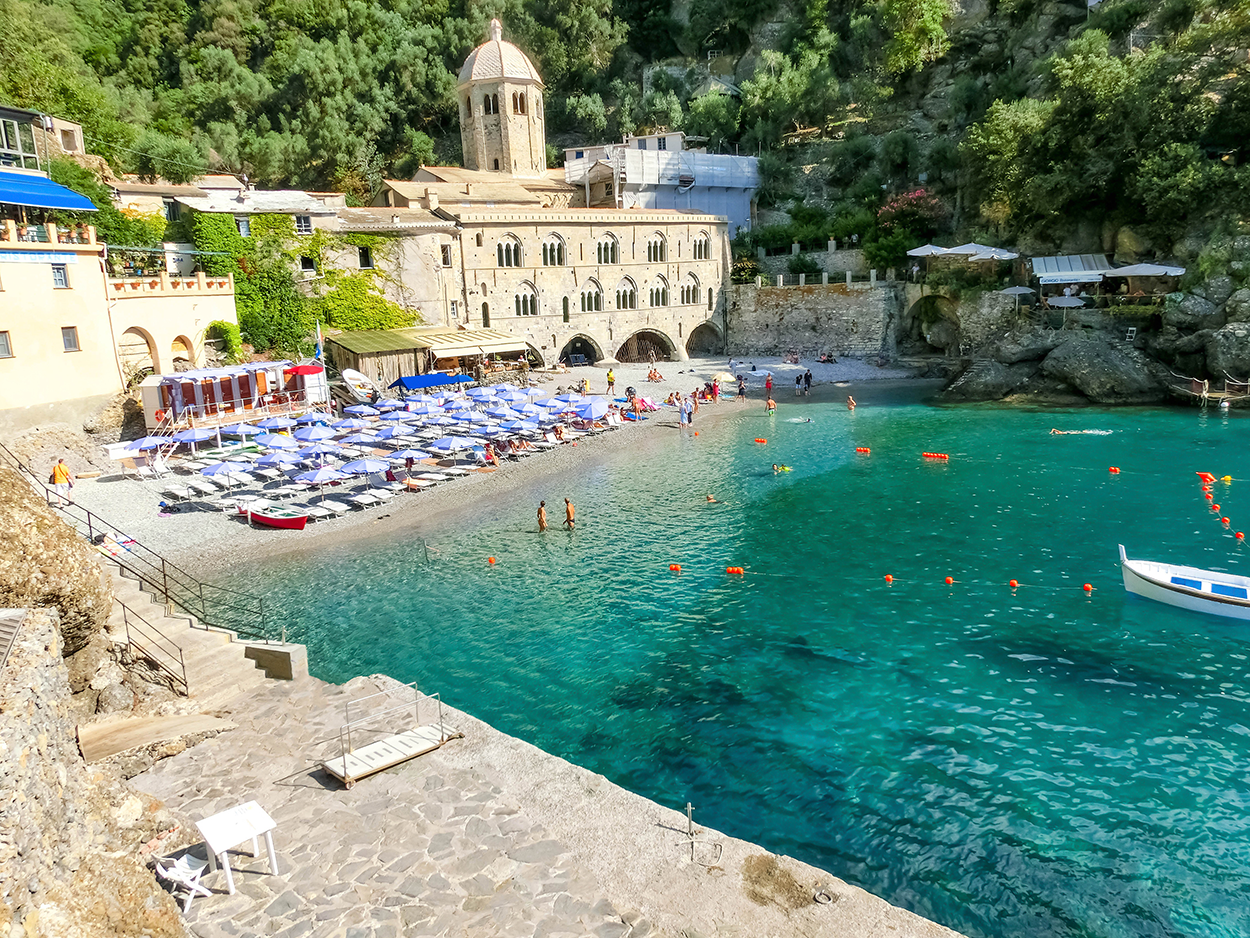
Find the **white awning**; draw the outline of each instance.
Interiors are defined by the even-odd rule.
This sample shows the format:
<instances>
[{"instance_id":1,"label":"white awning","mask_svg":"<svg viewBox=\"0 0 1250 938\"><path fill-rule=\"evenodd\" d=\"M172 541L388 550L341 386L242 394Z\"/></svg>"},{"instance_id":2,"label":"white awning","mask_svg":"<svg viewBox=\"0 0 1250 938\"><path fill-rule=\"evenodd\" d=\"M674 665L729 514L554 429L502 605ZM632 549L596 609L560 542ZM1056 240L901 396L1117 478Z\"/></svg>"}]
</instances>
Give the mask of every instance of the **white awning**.
<instances>
[{"instance_id":1,"label":"white awning","mask_svg":"<svg viewBox=\"0 0 1250 938\"><path fill-rule=\"evenodd\" d=\"M1106 271L1106 277L1147 277L1180 276L1185 273L1186 268L1147 264L1138 264Z\"/></svg>"},{"instance_id":2,"label":"white awning","mask_svg":"<svg viewBox=\"0 0 1250 938\"><path fill-rule=\"evenodd\" d=\"M1104 270L1083 270L1081 271L1068 271L1043 274L1038 276L1039 284L1088 283L1100 282L1103 278Z\"/></svg>"}]
</instances>

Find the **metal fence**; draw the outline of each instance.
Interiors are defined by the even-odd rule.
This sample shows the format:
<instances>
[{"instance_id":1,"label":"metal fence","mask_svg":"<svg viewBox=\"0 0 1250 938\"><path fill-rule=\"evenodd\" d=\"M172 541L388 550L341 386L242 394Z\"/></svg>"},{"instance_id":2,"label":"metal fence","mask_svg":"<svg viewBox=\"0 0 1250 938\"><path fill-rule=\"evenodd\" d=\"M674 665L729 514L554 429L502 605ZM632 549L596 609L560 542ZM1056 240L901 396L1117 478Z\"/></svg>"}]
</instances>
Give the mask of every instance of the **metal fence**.
<instances>
[{"instance_id":1,"label":"metal fence","mask_svg":"<svg viewBox=\"0 0 1250 938\"><path fill-rule=\"evenodd\" d=\"M65 521L92 544L100 548L121 570L162 601L192 617L203 627L231 630L246 639L267 642L285 642L285 627L274 627L268 620L262 598L244 591L218 586L201 581L137 540L128 536L117 526L75 503L60 504L60 496L45 484L40 477L4 444L0 442L0 456L26 478L51 507L57 510Z\"/></svg>"}]
</instances>

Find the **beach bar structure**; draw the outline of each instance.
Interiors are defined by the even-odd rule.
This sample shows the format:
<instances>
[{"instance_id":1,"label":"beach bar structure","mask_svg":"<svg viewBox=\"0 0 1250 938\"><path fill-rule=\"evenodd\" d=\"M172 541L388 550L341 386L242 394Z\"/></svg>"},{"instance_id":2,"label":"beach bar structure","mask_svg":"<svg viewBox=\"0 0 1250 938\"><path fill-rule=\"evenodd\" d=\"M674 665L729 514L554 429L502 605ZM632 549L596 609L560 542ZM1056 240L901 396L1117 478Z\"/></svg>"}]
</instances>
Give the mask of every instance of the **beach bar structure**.
<instances>
[{"instance_id":1,"label":"beach bar structure","mask_svg":"<svg viewBox=\"0 0 1250 938\"><path fill-rule=\"evenodd\" d=\"M151 376L141 383L140 389L146 425L151 430L193 426L209 427L281 414L297 414L326 407L328 400L328 390L324 367L317 364L298 365L285 361L255 362L237 366L192 370L174 374Z\"/></svg>"},{"instance_id":2,"label":"beach bar structure","mask_svg":"<svg viewBox=\"0 0 1250 938\"><path fill-rule=\"evenodd\" d=\"M485 359L515 358L523 362L529 347L524 340L493 329L430 329L409 328L392 330L345 332L325 337L327 357L340 371L353 368L385 387L404 377L426 374L431 371L475 372L480 370Z\"/></svg>"}]
</instances>

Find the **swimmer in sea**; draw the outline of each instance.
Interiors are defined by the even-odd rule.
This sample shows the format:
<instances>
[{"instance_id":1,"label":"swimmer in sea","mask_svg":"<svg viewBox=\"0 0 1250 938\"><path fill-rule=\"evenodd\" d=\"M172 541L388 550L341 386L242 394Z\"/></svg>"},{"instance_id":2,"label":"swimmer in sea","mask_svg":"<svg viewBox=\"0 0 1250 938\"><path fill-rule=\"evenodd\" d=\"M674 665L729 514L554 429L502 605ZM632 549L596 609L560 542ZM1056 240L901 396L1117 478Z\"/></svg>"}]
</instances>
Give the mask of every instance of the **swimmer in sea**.
<instances>
[{"instance_id":1,"label":"swimmer in sea","mask_svg":"<svg viewBox=\"0 0 1250 938\"><path fill-rule=\"evenodd\" d=\"M853 397L848 395L847 402L847 407L848 411L852 411L856 408L856 403Z\"/></svg>"},{"instance_id":2,"label":"swimmer in sea","mask_svg":"<svg viewBox=\"0 0 1250 938\"><path fill-rule=\"evenodd\" d=\"M717 503L717 501L711 494L707 494L706 499L707 503Z\"/></svg>"},{"instance_id":3,"label":"swimmer in sea","mask_svg":"<svg viewBox=\"0 0 1250 938\"><path fill-rule=\"evenodd\" d=\"M787 472L791 471L791 467L789 467L783 464L773 464L772 469L773 467L774 474L781 472Z\"/></svg>"},{"instance_id":4,"label":"swimmer in sea","mask_svg":"<svg viewBox=\"0 0 1250 938\"><path fill-rule=\"evenodd\" d=\"M1056 428L1051 428L1050 435L1078 435L1082 434L1095 435L1110 435L1115 431L1094 429L1074 430L1060 430Z\"/></svg>"}]
</instances>

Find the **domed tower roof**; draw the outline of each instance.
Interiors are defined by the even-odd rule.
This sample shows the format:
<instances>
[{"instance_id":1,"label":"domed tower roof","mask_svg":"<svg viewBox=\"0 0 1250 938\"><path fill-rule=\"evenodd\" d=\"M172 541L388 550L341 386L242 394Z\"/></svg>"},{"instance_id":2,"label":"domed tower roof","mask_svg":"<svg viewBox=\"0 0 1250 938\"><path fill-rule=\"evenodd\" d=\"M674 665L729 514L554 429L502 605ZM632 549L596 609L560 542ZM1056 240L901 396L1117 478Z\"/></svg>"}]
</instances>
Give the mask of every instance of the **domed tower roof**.
<instances>
[{"instance_id":1,"label":"domed tower roof","mask_svg":"<svg viewBox=\"0 0 1250 938\"><path fill-rule=\"evenodd\" d=\"M458 86L473 82L507 80L533 82L542 85L541 77L527 56L516 46L501 39L502 25L498 19L492 19L490 26L490 39L473 50L466 59L459 73Z\"/></svg>"}]
</instances>

